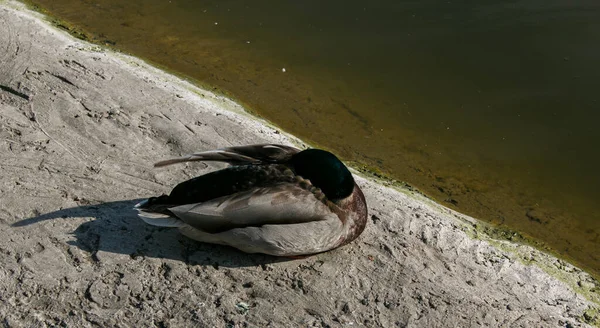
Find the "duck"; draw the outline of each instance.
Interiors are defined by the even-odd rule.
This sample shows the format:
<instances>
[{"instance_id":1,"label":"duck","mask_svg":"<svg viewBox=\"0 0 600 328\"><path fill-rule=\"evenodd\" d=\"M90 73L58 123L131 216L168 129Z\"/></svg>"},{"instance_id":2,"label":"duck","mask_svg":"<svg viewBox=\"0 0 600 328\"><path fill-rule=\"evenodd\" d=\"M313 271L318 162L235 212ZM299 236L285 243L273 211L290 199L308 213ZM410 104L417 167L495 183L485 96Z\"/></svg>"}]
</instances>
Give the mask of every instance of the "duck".
<instances>
[{"instance_id":1,"label":"duck","mask_svg":"<svg viewBox=\"0 0 600 328\"><path fill-rule=\"evenodd\" d=\"M347 167L331 152L313 148L303 150L290 146L275 144L254 144L256 145L235 146L200 152L158 162L153 166L162 167L179 163L199 161L216 161L228 163L229 167L202 175L180 183L173 188L169 195L148 198L135 205L139 217L149 225L177 228L183 235L200 242L231 246L247 253L261 253L275 256L298 257L325 252L347 244L357 238L364 231L367 221L367 207L365 196Z\"/></svg>"}]
</instances>

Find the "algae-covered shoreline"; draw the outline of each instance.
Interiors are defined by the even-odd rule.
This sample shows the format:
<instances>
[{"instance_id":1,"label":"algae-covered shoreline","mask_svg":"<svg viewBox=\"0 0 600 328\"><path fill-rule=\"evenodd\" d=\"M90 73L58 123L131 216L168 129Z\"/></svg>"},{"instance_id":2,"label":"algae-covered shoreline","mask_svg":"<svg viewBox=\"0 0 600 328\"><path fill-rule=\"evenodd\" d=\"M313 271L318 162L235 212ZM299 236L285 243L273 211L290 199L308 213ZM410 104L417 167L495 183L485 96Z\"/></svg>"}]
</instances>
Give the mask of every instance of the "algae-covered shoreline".
<instances>
[{"instance_id":1,"label":"algae-covered shoreline","mask_svg":"<svg viewBox=\"0 0 600 328\"><path fill-rule=\"evenodd\" d=\"M49 28L13 1L0 4L1 21L9 35L0 38L3 46L0 85L26 95L27 99L8 92L0 92L2 138L0 164L5 174L0 178L1 220L0 285L3 301L0 312L9 325L48 324L105 325L117 322L144 325L156 322L178 326L194 324L273 325L326 324L333 326L356 323L367 326L418 325L503 326L544 326L597 324L595 283L586 273L527 246L500 241L496 244L480 230L481 223L440 206L405 188L390 189L391 181L358 178L370 203L371 221L363 237L345 248L306 259L280 263L262 256L241 254L226 248L192 243L173 232L144 226L127 210L134 199L166 191L174 182L215 168L211 166L187 166L183 169L154 171L148 163L180 153L235 144L261 142L295 143L302 147L302 142L244 113L243 108L225 98L200 89L156 69L139 60L71 39ZM248 313L240 314L235 310L240 301L251 305Z\"/></svg>"}]
</instances>

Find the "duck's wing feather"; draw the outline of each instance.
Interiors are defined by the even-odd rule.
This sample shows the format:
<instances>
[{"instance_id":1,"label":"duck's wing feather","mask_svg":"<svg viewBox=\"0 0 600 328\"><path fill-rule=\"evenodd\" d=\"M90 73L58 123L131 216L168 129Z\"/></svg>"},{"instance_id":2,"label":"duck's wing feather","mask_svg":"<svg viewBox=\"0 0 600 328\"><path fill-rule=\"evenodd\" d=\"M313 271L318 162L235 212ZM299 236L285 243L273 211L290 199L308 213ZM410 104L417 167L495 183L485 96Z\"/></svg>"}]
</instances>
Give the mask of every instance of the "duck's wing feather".
<instances>
[{"instance_id":1,"label":"duck's wing feather","mask_svg":"<svg viewBox=\"0 0 600 328\"><path fill-rule=\"evenodd\" d=\"M338 217L329 210L329 207L315 197L313 193L293 184L281 184L276 186L267 188L257 188L244 192L211 200L203 203L182 205L168 209L172 213L188 225L206 232L213 233L221 232L235 228L253 227L267 225L279 225L301 223L333 219Z\"/></svg>"},{"instance_id":2,"label":"duck's wing feather","mask_svg":"<svg viewBox=\"0 0 600 328\"><path fill-rule=\"evenodd\" d=\"M261 163L281 163L287 161L293 155L301 151L294 147L276 144L257 144L255 145L237 146L194 153L177 158L161 161L154 164L155 167L160 167L178 163L194 161L219 161L228 163L234 165L252 164Z\"/></svg>"}]
</instances>

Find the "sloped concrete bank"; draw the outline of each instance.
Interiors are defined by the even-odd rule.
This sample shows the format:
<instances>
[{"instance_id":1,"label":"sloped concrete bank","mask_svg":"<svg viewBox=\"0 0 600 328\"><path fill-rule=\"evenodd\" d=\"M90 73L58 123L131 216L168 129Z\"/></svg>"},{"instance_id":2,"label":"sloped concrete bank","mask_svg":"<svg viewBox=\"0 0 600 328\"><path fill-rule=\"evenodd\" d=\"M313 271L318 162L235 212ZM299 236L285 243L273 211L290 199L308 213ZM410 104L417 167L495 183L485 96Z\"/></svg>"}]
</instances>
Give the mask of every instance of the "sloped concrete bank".
<instances>
[{"instance_id":1,"label":"sloped concrete bank","mask_svg":"<svg viewBox=\"0 0 600 328\"><path fill-rule=\"evenodd\" d=\"M595 325L597 306L596 282L582 271L528 247L480 237L475 239L474 220L451 211L407 191L400 191L361 177L357 178L369 202L371 220L360 239L340 249L299 260L283 260L261 255L248 255L226 247L196 243L171 230L144 225L131 209L138 199L166 192L179 181L222 167L217 164L194 164L154 170L151 163L175 155L224 146L265 142L304 145L300 141L244 113L241 107L227 99L198 88L133 58L77 40L50 26L43 18L13 1L0 2L0 179L0 321L5 327L65 325L71 327L112 326L207 327L285 327L308 326L424 327L455 326L557 327Z\"/></svg>"}]
</instances>

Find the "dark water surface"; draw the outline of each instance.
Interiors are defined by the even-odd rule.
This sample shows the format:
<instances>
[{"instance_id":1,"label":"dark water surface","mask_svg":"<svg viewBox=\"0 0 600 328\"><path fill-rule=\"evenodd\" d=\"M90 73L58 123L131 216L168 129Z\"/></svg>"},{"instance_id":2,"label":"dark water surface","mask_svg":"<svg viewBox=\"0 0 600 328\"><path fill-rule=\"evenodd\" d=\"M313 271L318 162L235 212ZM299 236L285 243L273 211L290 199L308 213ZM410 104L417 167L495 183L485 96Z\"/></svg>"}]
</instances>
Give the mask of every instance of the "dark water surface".
<instances>
[{"instance_id":1,"label":"dark water surface","mask_svg":"<svg viewBox=\"0 0 600 328\"><path fill-rule=\"evenodd\" d=\"M600 101L600 2L594 0L434 1L362 1L170 0L121 1L117 0L32 0L49 13L81 29L93 40L103 42L171 69L238 100L253 111L300 137L335 151L345 159L359 161L409 183L451 208L520 232L546 244L555 251L598 276L600 272L600 216L597 206L600 196Z\"/></svg>"}]
</instances>

